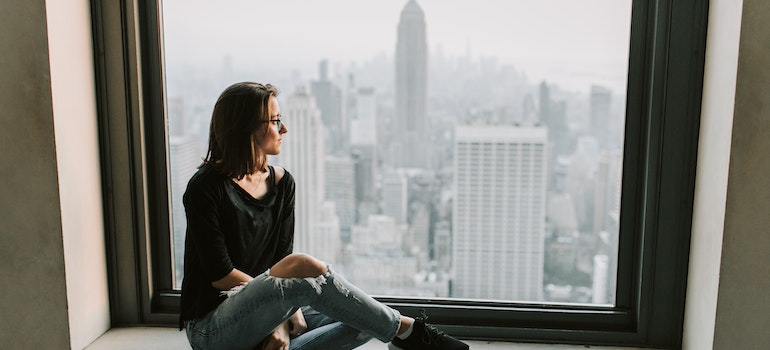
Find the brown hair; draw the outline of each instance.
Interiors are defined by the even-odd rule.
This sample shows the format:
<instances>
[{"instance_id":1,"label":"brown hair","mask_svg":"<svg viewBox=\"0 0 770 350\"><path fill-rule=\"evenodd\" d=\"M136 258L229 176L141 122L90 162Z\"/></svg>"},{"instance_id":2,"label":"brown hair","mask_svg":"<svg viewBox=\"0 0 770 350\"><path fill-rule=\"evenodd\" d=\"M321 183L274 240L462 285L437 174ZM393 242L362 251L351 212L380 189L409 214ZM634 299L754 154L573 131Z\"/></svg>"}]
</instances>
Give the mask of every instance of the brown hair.
<instances>
[{"instance_id":1,"label":"brown hair","mask_svg":"<svg viewBox=\"0 0 770 350\"><path fill-rule=\"evenodd\" d=\"M267 168L267 156L258 145L262 137L268 133L269 119L268 102L271 96L277 96L278 92L277 88L269 84L265 85L251 82L240 82L232 85L225 89L219 97L214 107L211 119L208 150L202 166L209 164L224 175L232 178L241 179L246 175Z\"/></svg>"}]
</instances>

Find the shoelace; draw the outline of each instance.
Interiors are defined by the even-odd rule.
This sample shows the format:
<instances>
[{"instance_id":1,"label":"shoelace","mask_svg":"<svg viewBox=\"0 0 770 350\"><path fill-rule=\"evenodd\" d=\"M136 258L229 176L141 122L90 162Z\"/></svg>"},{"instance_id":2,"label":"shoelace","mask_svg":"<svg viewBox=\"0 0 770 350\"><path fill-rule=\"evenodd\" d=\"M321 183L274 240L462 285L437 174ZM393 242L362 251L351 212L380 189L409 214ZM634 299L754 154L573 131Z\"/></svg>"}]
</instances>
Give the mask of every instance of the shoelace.
<instances>
[{"instance_id":1,"label":"shoelace","mask_svg":"<svg viewBox=\"0 0 770 350\"><path fill-rule=\"evenodd\" d=\"M445 336L445 333L434 326L429 324L425 323L425 328L426 330L425 334L421 340L425 344L438 344L438 340L439 340ZM428 317L424 310L421 310L421 317L424 323L428 318Z\"/></svg>"}]
</instances>

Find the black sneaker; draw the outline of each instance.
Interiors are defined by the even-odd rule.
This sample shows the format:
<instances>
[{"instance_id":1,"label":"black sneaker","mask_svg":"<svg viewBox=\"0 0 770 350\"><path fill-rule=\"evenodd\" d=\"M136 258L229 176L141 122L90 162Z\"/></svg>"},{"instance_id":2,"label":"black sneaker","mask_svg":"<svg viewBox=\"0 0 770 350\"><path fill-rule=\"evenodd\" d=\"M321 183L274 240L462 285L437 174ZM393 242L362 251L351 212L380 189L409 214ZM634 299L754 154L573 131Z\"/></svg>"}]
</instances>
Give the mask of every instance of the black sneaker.
<instances>
[{"instance_id":1,"label":"black sneaker","mask_svg":"<svg viewBox=\"0 0 770 350\"><path fill-rule=\"evenodd\" d=\"M412 332L407 338L403 340L397 337L392 340L387 347L391 350L428 350L432 349L441 350L466 350L470 347L465 343L453 337L446 334L435 327L424 322L428 318L423 312L422 317L416 318L413 327Z\"/></svg>"}]
</instances>

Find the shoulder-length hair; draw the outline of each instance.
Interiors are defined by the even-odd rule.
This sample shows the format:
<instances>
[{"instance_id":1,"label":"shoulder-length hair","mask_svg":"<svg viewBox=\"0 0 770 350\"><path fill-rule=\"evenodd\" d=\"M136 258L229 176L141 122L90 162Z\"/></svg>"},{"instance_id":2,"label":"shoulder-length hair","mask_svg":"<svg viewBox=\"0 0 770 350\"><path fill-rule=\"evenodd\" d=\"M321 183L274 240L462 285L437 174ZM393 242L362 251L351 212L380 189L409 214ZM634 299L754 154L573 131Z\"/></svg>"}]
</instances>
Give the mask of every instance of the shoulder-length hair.
<instances>
[{"instance_id":1,"label":"shoulder-length hair","mask_svg":"<svg viewBox=\"0 0 770 350\"><path fill-rule=\"evenodd\" d=\"M265 170L267 166L267 156L259 146L261 140L268 132L269 118L268 102L271 96L277 96L278 90L273 85L250 82L240 82L232 85L225 89L219 97L213 109L210 126L208 150L202 166L210 165L227 177L241 179L246 175L258 171Z\"/></svg>"}]
</instances>

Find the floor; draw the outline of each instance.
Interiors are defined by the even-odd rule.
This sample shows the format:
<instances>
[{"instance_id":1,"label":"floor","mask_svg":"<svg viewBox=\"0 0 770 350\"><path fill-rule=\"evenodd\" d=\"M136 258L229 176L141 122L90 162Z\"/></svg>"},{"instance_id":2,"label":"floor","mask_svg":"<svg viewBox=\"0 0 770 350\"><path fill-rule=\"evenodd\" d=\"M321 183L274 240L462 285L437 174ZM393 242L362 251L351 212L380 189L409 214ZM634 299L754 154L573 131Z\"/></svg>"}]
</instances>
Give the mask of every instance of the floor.
<instances>
[{"instance_id":1,"label":"floor","mask_svg":"<svg viewBox=\"0 0 770 350\"><path fill-rule=\"evenodd\" d=\"M88 346L85 350L127 350L131 349L158 350L190 349L184 333L173 328L151 327L128 327L124 328L115 328L109 331ZM471 349L478 350L543 350L547 349L560 350L594 349L599 350L642 350L637 348L603 347L576 345L531 344L476 341L469 341ZM358 349L365 350L385 350L388 346L374 339Z\"/></svg>"}]
</instances>

